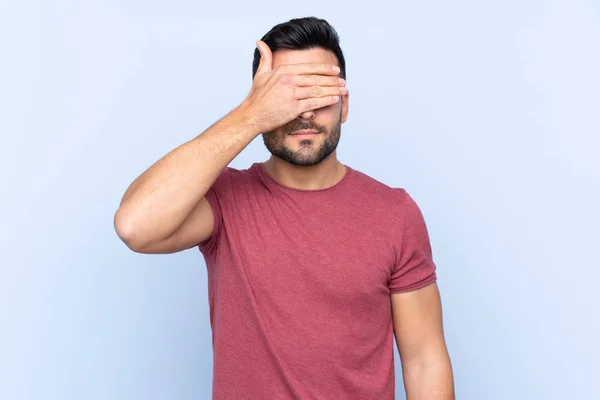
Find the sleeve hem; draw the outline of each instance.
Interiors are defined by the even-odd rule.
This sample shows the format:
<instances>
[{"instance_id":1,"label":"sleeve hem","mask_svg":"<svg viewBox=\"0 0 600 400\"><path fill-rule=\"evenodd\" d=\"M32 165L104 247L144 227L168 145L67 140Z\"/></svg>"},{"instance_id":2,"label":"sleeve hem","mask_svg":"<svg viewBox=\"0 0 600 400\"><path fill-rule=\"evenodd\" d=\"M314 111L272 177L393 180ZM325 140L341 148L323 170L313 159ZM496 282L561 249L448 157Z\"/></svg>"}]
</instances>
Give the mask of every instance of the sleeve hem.
<instances>
[{"instance_id":1,"label":"sleeve hem","mask_svg":"<svg viewBox=\"0 0 600 400\"><path fill-rule=\"evenodd\" d=\"M205 197L209 204L212 210L213 216L213 229L210 235L203 241L198 243L197 246L200 250L204 250L205 246L209 244L217 234L221 227L221 220L220 211L218 207L216 207L214 203L216 199L212 197L210 193L206 193Z\"/></svg>"},{"instance_id":2,"label":"sleeve hem","mask_svg":"<svg viewBox=\"0 0 600 400\"><path fill-rule=\"evenodd\" d=\"M390 293L403 293L412 291L420 289L436 282L437 282L437 275L434 273L425 279L414 284L403 287L392 288L390 289Z\"/></svg>"}]
</instances>

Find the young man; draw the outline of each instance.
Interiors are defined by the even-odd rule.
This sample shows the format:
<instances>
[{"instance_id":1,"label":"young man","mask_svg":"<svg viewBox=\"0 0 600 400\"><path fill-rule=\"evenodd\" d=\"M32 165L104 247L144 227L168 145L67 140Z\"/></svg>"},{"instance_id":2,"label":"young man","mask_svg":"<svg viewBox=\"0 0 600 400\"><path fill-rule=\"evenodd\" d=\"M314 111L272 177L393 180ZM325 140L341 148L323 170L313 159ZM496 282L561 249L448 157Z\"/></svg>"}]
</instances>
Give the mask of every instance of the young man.
<instances>
[{"instance_id":1,"label":"young man","mask_svg":"<svg viewBox=\"0 0 600 400\"><path fill-rule=\"evenodd\" d=\"M115 215L115 230L128 247L139 253L171 253L198 246L206 261L214 359L213 400L314 399L393 399L395 389L393 349L394 337L400 353L408 400L454 399L453 376L443 334L441 304L426 224L417 205L404 189L389 187L336 160L336 149L349 108L349 95L345 85L345 63L336 31L323 19L304 18L277 25L258 42L253 65L254 80L250 93L240 105L200 135L170 152L136 179L127 190ZM259 134L273 156L242 171L228 167L229 163Z\"/></svg>"}]
</instances>

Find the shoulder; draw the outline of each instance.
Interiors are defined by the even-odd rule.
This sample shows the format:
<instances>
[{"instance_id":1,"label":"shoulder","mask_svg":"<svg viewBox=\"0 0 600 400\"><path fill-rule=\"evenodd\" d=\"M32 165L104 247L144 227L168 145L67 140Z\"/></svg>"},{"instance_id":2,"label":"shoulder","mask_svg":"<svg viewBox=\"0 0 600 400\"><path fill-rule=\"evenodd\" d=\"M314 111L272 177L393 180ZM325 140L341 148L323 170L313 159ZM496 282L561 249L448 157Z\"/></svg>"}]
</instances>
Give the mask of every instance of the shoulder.
<instances>
[{"instance_id":1,"label":"shoulder","mask_svg":"<svg viewBox=\"0 0 600 400\"><path fill-rule=\"evenodd\" d=\"M405 187L389 185L361 171L353 170L355 186L356 199L360 198L365 206L379 218L383 218L393 226L398 227L402 227L414 220L421 220L423 217L420 207Z\"/></svg>"},{"instance_id":2,"label":"shoulder","mask_svg":"<svg viewBox=\"0 0 600 400\"><path fill-rule=\"evenodd\" d=\"M255 174L252 167L244 169L236 168L228 165L221 170L214 183L213 188L217 190L234 189L238 188L240 186L248 183L255 179Z\"/></svg>"},{"instance_id":3,"label":"shoulder","mask_svg":"<svg viewBox=\"0 0 600 400\"><path fill-rule=\"evenodd\" d=\"M382 201L387 203L391 206L404 206L411 200L412 200L406 189L402 187L391 186L363 172L353 168L353 174L355 177L355 181L358 187L366 193L368 193L371 200L374 201Z\"/></svg>"}]
</instances>

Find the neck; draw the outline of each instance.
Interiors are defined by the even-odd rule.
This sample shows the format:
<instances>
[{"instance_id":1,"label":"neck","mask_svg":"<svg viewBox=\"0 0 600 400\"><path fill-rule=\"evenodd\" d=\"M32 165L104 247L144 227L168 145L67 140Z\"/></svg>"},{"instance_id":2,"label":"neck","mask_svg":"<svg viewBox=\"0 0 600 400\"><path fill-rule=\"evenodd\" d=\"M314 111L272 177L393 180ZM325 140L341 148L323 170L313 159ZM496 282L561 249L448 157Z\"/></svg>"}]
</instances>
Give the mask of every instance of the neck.
<instances>
[{"instance_id":1,"label":"neck","mask_svg":"<svg viewBox=\"0 0 600 400\"><path fill-rule=\"evenodd\" d=\"M339 182L343 177L346 171L346 167L336 159L335 152L331 156L314 166L297 166L289 163L277 157L271 156L271 158L263 163L265 169L274 180L283 185L289 187L302 190L314 190L325 189L333 186Z\"/></svg>"}]
</instances>

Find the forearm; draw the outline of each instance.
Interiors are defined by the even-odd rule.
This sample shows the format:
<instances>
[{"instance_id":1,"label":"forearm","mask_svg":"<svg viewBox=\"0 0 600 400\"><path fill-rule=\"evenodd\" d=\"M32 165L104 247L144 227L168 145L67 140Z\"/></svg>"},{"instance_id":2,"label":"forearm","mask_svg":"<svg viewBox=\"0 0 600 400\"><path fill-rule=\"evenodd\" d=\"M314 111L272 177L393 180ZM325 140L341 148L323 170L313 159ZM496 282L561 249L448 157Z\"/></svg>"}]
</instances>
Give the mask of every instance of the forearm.
<instances>
[{"instance_id":1,"label":"forearm","mask_svg":"<svg viewBox=\"0 0 600 400\"><path fill-rule=\"evenodd\" d=\"M422 357L403 364L403 374L407 400L455 400L452 366L446 351L444 351L434 356Z\"/></svg>"},{"instance_id":2,"label":"forearm","mask_svg":"<svg viewBox=\"0 0 600 400\"><path fill-rule=\"evenodd\" d=\"M149 168L132 183L123 196L120 206L115 215L115 228L123 240L133 242L149 242L168 237L180 226L213 184L222 170L259 134L259 127L254 124L244 108L238 107L194 139L174 149Z\"/></svg>"}]
</instances>

